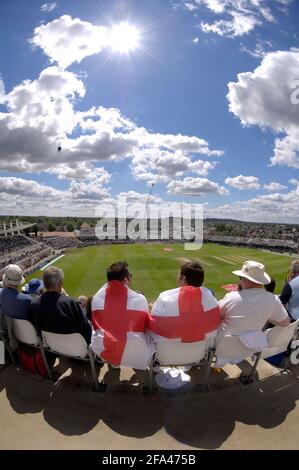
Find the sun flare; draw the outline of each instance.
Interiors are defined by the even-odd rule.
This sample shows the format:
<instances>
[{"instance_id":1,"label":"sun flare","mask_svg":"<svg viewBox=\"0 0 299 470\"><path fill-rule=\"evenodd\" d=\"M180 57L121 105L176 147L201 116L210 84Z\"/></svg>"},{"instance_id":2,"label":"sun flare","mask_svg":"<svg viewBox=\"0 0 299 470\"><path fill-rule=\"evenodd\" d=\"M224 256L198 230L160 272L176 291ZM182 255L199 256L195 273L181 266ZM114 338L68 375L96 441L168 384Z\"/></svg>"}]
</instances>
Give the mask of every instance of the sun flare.
<instances>
[{"instance_id":1,"label":"sun flare","mask_svg":"<svg viewBox=\"0 0 299 470\"><path fill-rule=\"evenodd\" d=\"M139 44L139 31L135 26L131 25L126 22L122 22L112 27L111 32L110 30L109 44L113 51L123 53L128 53L138 48Z\"/></svg>"}]
</instances>

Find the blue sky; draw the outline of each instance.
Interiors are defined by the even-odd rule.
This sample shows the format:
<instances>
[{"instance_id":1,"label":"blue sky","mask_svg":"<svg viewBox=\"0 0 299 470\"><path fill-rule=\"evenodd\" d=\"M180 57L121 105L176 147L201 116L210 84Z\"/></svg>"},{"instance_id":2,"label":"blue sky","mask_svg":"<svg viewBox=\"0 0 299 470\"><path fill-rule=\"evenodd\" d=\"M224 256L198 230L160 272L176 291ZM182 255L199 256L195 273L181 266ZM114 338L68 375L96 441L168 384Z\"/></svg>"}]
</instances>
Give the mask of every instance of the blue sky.
<instances>
[{"instance_id":1,"label":"blue sky","mask_svg":"<svg viewBox=\"0 0 299 470\"><path fill-rule=\"evenodd\" d=\"M204 204L204 216L258 221L299 222L299 26L299 2L290 0L89 0L64 0L53 2L12 0L0 3L0 214L94 215L98 205L112 202L120 194L132 202L145 203L153 183L152 202L184 202Z\"/></svg>"}]
</instances>

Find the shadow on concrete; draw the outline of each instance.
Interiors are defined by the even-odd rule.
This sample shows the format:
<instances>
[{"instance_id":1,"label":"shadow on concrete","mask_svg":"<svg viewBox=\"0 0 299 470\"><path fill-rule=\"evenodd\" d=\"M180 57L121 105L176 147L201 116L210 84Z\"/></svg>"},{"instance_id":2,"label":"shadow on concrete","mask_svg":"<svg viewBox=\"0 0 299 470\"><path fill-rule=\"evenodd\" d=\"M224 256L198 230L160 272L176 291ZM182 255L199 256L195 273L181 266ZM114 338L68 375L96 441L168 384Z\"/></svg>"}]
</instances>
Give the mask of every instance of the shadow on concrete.
<instances>
[{"instance_id":1,"label":"shadow on concrete","mask_svg":"<svg viewBox=\"0 0 299 470\"><path fill-rule=\"evenodd\" d=\"M274 428L284 422L288 414L295 408L299 395L298 380L294 373L277 374L244 387L237 378L230 378L223 370L211 373L210 391L203 391L194 387L190 390L169 396L161 389L155 389L152 396L143 396L143 385L147 385L147 373L136 371L127 379L121 379L121 371L109 368L102 377L108 385L106 393L97 393L92 390L92 379L88 364L69 363L71 370L70 375L64 375L56 384L48 380L30 374L24 371L17 371L12 365L0 372L0 388L5 388L9 402L17 413L35 413L43 411L44 420L52 427L67 436L82 435L95 428L101 420L113 431L123 436L141 439L153 435L162 428L176 440L192 447L204 449L218 449L233 432L238 421L247 425L257 425L266 429ZM193 382L198 383L202 372L194 368L191 372Z\"/></svg>"}]
</instances>

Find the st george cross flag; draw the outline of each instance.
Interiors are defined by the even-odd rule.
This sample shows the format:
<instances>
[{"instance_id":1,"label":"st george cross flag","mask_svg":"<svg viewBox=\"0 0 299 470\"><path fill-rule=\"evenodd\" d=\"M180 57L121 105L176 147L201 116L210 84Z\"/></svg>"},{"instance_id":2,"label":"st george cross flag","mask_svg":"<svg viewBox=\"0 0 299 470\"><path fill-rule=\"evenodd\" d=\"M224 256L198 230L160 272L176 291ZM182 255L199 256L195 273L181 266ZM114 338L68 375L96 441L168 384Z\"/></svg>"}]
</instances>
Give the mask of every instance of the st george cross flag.
<instances>
[{"instance_id":1,"label":"st george cross flag","mask_svg":"<svg viewBox=\"0 0 299 470\"><path fill-rule=\"evenodd\" d=\"M204 340L208 334L217 330L220 322L220 310L217 301L212 294L207 288L203 287L184 286L184 287L169 290L161 293L154 305L151 314L149 325L149 330L153 333L154 341L159 342L167 341L169 339L176 339L183 343L190 343Z\"/></svg>"},{"instance_id":2,"label":"st george cross flag","mask_svg":"<svg viewBox=\"0 0 299 470\"><path fill-rule=\"evenodd\" d=\"M119 281L112 281L104 285L95 295L92 302L92 324L94 330L91 341L91 347L96 354L100 356L103 360L114 365L121 365L143 370L147 368L154 350L150 337L144 333L148 323L148 303L144 296L132 290Z\"/></svg>"},{"instance_id":3,"label":"st george cross flag","mask_svg":"<svg viewBox=\"0 0 299 470\"><path fill-rule=\"evenodd\" d=\"M226 284L228 285L223 285L222 288L229 292L236 291L240 290L239 289L239 285L237 284Z\"/></svg>"}]
</instances>

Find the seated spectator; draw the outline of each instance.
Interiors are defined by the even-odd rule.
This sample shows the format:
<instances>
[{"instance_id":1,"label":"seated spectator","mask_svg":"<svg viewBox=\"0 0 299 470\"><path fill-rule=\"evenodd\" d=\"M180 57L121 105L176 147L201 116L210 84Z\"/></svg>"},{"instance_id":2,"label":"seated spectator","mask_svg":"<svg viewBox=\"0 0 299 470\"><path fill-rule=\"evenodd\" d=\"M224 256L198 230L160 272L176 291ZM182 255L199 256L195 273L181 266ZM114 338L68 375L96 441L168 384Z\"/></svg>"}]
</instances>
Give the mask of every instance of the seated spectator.
<instances>
[{"instance_id":1,"label":"seated spectator","mask_svg":"<svg viewBox=\"0 0 299 470\"><path fill-rule=\"evenodd\" d=\"M89 296L87 299L86 306L86 316L90 323L92 322L92 304L93 296Z\"/></svg>"},{"instance_id":2,"label":"seated spectator","mask_svg":"<svg viewBox=\"0 0 299 470\"><path fill-rule=\"evenodd\" d=\"M272 277L270 281L270 282L264 286L266 291L270 292L274 294L276 286L276 282Z\"/></svg>"},{"instance_id":3,"label":"seated spectator","mask_svg":"<svg viewBox=\"0 0 299 470\"><path fill-rule=\"evenodd\" d=\"M215 334L220 322L220 312L218 304L210 289L203 286L204 276L204 269L198 262L187 262L181 268L178 281L179 288L168 290L161 293L152 308L149 327L155 342L163 342L172 339L176 339L182 343L189 343L204 340L209 333Z\"/></svg>"},{"instance_id":4,"label":"seated spectator","mask_svg":"<svg viewBox=\"0 0 299 470\"><path fill-rule=\"evenodd\" d=\"M77 300L78 300L79 303L81 307L84 314L86 315L86 311L87 297L83 295L80 295Z\"/></svg>"},{"instance_id":5,"label":"seated spectator","mask_svg":"<svg viewBox=\"0 0 299 470\"><path fill-rule=\"evenodd\" d=\"M264 265L254 261L246 261L241 270L233 271L233 274L239 276L242 290L228 293L219 303L220 307L222 320L217 337L217 346L226 335L238 336L242 343L248 348L256 352L266 349L267 343L266 333L262 331L265 324L269 321L273 324L284 327L289 325L289 321L288 314L277 296L265 290L263 286L271 281L270 277L264 270Z\"/></svg>"},{"instance_id":6,"label":"seated spectator","mask_svg":"<svg viewBox=\"0 0 299 470\"><path fill-rule=\"evenodd\" d=\"M80 333L89 345L91 337L91 328L84 314L78 301L75 299L62 293L63 287L64 274L62 270L56 267L51 266L44 271L43 276L43 282L47 292L32 301L31 312L31 321L38 329L54 333L63 334Z\"/></svg>"},{"instance_id":7,"label":"seated spectator","mask_svg":"<svg viewBox=\"0 0 299 470\"><path fill-rule=\"evenodd\" d=\"M294 259L291 263L290 269L287 281L284 286L280 298L281 302L284 304L292 320L297 320L299 317L299 259Z\"/></svg>"},{"instance_id":8,"label":"seated spectator","mask_svg":"<svg viewBox=\"0 0 299 470\"><path fill-rule=\"evenodd\" d=\"M122 365L138 369L145 370L149 364L153 352L151 346L149 339L145 333L148 320L148 313L149 309L147 301L145 297L129 288L132 277L126 262L118 262L111 265L107 270L107 277L108 283L103 286L94 296L92 302L92 321L94 332L92 337L91 346L95 353L99 355L103 360L115 366Z\"/></svg>"},{"instance_id":9,"label":"seated spectator","mask_svg":"<svg viewBox=\"0 0 299 470\"><path fill-rule=\"evenodd\" d=\"M24 294L19 292L19 288L25 281L22 275L22 270L18 265L10 264L5 269L3 277L3 283L4 287L0 291L0 312L6 316L13 318L22 319L28 319L31 302L31 298Z\"/></svg>"},{"instance_id":10,"label":"seated spectator","mask_svg":"<svg viewBox=\"0 0 299 470\"><path fill-rule=\"evenodd\" d=\"M31 296L31 298L35 298L41 295L43 292L44 285L42 281L38 279L33 278L26 284L22 291L25 294L27 294Z\"/></svg>"}]
</instances>

